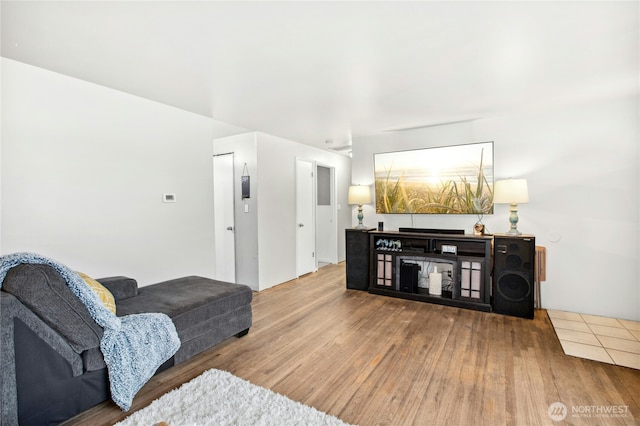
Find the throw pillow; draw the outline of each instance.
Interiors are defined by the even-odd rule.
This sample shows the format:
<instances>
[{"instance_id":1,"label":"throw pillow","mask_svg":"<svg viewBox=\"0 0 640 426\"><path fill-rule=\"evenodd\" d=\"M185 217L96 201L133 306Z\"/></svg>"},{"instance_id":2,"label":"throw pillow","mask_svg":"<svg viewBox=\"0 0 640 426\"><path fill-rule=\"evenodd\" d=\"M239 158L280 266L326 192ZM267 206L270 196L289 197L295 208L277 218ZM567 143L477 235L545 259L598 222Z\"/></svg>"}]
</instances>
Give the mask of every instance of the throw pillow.
<instances>
[{"instance_id":1,"label":"throw pillow","mask_svg":"<svg viewBox=\"0 0 640 426\"><path fill-rule=\"evenodd\" d=\"M116 306L114 298L111 292L105 287L97 281L92 278L81 272L77 272L80 276L99 297L107 309L109 309L115 316L116 312Z\"/></svg>"}]
</instances>

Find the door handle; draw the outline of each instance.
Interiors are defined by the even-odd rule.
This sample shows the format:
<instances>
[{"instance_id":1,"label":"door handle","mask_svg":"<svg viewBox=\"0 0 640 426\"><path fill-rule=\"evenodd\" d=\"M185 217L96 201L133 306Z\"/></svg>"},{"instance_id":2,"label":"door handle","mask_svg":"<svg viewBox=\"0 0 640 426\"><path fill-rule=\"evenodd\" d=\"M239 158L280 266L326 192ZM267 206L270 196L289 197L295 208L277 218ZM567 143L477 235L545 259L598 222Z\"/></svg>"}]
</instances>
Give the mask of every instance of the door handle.
<instances>
[{"instance_id":1,"label":"door handle","mask_svg":"<svg viewBox=\"0 0 640 426\"><path fill-rule=\"evenodd\" d=\"M228 226L226 229L230 231L233 231L233 227L232 226Z\"/></svg>"},{"instance_id":2,"label":"door handle","mask_svg":"<svg viewBox=\"0 0 640 426\"><path fill-rule=\"evenodd\" d=\"M298 226L300 228L304 227L304 224L303 223L299 223Z\"/></svg>"}]
</instances>

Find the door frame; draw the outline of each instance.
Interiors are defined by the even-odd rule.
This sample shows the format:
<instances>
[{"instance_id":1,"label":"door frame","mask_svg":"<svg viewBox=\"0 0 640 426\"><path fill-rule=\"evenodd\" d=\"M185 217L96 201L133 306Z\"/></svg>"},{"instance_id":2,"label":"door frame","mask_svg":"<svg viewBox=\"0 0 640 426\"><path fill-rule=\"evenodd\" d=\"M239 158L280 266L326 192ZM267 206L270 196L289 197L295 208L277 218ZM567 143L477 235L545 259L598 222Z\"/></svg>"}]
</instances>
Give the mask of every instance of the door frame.
<instances>
[{"instance_id":1,"label":"door frame","mask_svg":"<svg viewBox=\"0 0 640 426\"><path fill-rule=\"evenodd\" d=\"M338 263L338 248L337 199L336 194L337 190L335 173L336 173L335 166L317 162L315 166L316 186L317 188L317 178L318 174L317 171L318 167L329 169L330 177L330 193L331 215L331 229L329 230L331 237L331 252L328 259L329 263L336 264ZM317 236L322 232L319 232L317 220L317 213L316 216L316 266L319 258L317 251ZM318 208L317 199L314 207Z\"/></svg>"},{"instance_id":2,"label":"door frame","mask_svg":"<svg viewBox=\"0 0 640 426\"><path fill-rule=\"evenodd\" d=\"M296 256L296 277L312 272L316 272L318 268L317 257L317 235L316 212L315 208L316 204L316 161L296 156L294 159L295 191L295 220L296 232L295 236L296 240L295 250ZM297 196L298 188L298 162L301 161L311 164L312 176L312 189L311 204L312 223L309 225L312 227L313 233L314 265L312 271L307 271L301 274L299 269L298 258L300 243L299 233L297 228L298 226L298 194Z\"/></svg>"},{"instance_id":3,"label":"door frame","mask_svg":"<svg viewBox=\"0 0 640 426\"><path fill-rule=\"evenodd\" d=\"M215 181L216 168L215 164L216 158L220 158L229 155L231 156L231 177L230 181L231 187L231 202L229 204L232 211L231 216L233 223L230 225L232 228L233 250L233 279L231 282L236 282L237 276L237 263L236 248L235 209L235 152L229 152L227 153L213 154L212 159L212 175L214 194L214 240L215 254L216 258L214 259L216 275L216 279L221 279L219 270L218 269L218 246L220 241L219 238L225 238L217 232L222 230L223 235L227 232L223 227L228 226L225 222L218 230L220 223L216 219L215 214L218 208L215 203L216 199L215 191L216 189L216 179ZM229 281L229 279L225 277L224 281Z\"/></svg>"}]
</instances>

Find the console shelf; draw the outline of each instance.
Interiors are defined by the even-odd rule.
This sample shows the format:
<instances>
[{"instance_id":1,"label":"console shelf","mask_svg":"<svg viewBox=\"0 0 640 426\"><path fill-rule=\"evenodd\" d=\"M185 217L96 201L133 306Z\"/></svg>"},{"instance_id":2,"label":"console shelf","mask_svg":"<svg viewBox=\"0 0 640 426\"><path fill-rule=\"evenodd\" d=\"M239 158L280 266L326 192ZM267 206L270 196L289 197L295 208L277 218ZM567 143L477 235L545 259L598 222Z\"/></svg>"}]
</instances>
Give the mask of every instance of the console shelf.
<instances>
[{"instance_id":1,"label":"console shelf","mask_svg":"<svg viewBox=\"0 0 640 426\"><path fill-rule=\"evenodd\" d=\"M492 245L492 237L488 236L436 234L392 231L369 231L369 293L489 312L491 308L490 290ZM435 290L429 291L430 286Z\"/></svg>"}]
</instances>

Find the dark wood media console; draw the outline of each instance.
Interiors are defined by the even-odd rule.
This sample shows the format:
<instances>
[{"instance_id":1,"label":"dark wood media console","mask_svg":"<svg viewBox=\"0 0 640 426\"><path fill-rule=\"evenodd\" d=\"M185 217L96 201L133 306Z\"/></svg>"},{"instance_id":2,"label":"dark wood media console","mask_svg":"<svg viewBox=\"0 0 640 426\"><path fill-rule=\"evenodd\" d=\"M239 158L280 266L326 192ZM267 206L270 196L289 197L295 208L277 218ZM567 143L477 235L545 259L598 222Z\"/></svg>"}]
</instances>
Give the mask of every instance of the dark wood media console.
<instances>
[{"instance_id":1,"label":"dark wood media console","mask_svg":"<svg viewBox=\"0 0 640 426\"><path fill-rule=\"evenodd\" d=\"M388 231L369 231L369 292L382 295L491 312L492 236L482 236Z\"/></svg>"}]
</instances>

